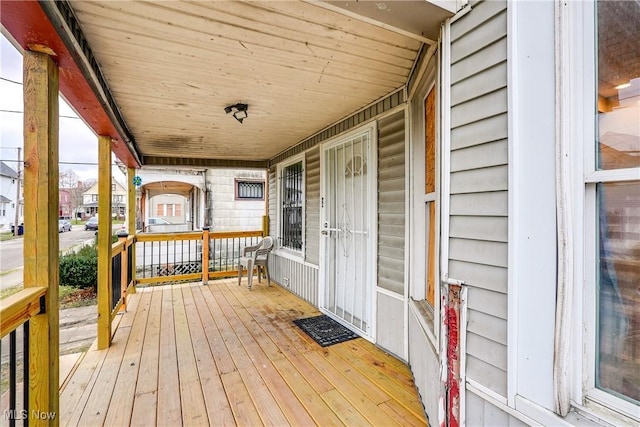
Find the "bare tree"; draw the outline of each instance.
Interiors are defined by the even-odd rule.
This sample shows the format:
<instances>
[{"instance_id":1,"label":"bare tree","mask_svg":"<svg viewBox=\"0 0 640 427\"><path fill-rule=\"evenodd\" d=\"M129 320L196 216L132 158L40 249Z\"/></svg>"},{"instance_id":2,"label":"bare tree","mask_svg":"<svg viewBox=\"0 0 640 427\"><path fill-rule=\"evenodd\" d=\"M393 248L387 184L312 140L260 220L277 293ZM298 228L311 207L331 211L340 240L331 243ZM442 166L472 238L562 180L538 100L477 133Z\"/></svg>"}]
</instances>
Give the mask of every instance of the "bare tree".
<instances>
[{"instance_id":1,"label":"bare tree","mask_svg":"<svg viewBox=\"0 0 640 427\"><path fill-rule=\"evenodd\" d=\"M74 171L70 169L69 170L63 171L59 173L59 185L61 189L65 189L70 194L69 205L69 209L75 219L77 219L77 209L83 205L83 193L93 186L97 180L93 179L82 182Z\"/></svg>"}]
</instances>

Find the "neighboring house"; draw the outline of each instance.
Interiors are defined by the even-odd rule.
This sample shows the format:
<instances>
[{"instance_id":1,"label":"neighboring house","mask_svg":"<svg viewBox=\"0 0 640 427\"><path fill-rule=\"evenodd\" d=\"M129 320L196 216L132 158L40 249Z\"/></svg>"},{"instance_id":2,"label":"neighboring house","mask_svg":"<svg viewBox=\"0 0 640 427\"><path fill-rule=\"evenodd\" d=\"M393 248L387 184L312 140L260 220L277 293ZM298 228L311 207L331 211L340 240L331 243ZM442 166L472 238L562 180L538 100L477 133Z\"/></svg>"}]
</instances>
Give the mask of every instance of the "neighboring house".
<instances>
[{"instance_id":1,"label":"neighboring house","mask_svg":"<svg viewBox=\"0 0 640 427\"><path fill-rule=\"evenodd\" d=\"M265 171L249 170L219 169L209 169L207 173L208 191L208 201L209 211L207 216L210 220L211 231L233 231L262 230L262 219L266 214L266 175Z\"/></svg>"},{"instance_id":2,"label":"neighboring house","mask_svg":"<svg viewBox=\"0 0 640 427\"><path fill-rule=\"evenodd\" d=\"M186 209L187 200L185 197L178 195L165 194L154 197L151 201L151 206L150 217L162 218L173 224L181 224L186 223Z\"/></svg>"},{"instance_id":3,"label":"neighboring house","mask_svg":"<svg viewBox=\"0 0 640 427\"><path fill-rule=\"evenodd\" d=\"M265 171L216 168L208 169L165 169L146 168L136 171L141 180L139 191L139 203L142 207L138 222L146 225L149 217L160 217L174 224L187 224L187 229L200 229L204 226L210 226L210 231L234 231L261 230L266 209L266 176Z\"/></svg>"},{"instance_id":4,"label":"neighboring house","mask_svg":"<svg viewBox=\"0 0 640 427\"><path fill-rule=\"evenodd\" d=\"M10 225L15 222L16 205L18 178L18 173L4 162L0 162L0 230L6 231L10 230ZM22 216L20 212L19 223L22 219Z\"/></svg>"},{"instance_id":5,"label":"neighboring house","mask_svg":"<svg viewBox=\"0 0 640 427\"><path fill-rule=\"evenodd\" d=\"M61 188L59 190L59 218L72 218L73 216L72 193L71 189Z\"/></svg>"},{"instance_id":6,"label":"neighboring house","mask_svg":"<svg viewBox=\"0 0 640 427\"><path fill-rule=\"evenodd\" d=\"M112 179L111 192L112 190L112 217L117 218L124 219L126 214L127 192L125 187L114 179ZM81 209L83 210L83 218L86 219L97 214L98 212L98 182L83 193L83 205Z\"/></svg>"}]
</instances>

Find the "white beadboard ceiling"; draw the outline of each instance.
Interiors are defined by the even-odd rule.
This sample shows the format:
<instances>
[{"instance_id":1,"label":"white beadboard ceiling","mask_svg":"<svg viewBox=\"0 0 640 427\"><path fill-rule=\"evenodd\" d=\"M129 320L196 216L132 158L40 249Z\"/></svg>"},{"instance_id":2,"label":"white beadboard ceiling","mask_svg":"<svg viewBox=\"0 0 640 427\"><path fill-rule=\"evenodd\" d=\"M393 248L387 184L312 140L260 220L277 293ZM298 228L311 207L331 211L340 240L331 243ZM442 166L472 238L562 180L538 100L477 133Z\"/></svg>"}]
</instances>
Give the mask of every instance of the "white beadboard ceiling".
<instances>
[{"instance_id":1,"label":"white beadboard ceiling","mask_svg":"<svg viewBox=\"0 0 640 427\"><path fill-rule=\"evenodd\" d=\"M368 17L361 19L339 11L345 5L323 4L301 1L91 1L69 2L142 157L250 160L266 160L342 118L403 86L406 82L426 33L413 35L416 15L422 14L430 20L443 10L424 1L390 3L404 14L414 10L413 19L404 30L397 31ZM248 103L248 118L241 124L223 109L234 103ZM396 29L402 26L401 15L391 21ZM439 24L443 17L439 14L434 20Z\"/></svg>"}]
</instances>

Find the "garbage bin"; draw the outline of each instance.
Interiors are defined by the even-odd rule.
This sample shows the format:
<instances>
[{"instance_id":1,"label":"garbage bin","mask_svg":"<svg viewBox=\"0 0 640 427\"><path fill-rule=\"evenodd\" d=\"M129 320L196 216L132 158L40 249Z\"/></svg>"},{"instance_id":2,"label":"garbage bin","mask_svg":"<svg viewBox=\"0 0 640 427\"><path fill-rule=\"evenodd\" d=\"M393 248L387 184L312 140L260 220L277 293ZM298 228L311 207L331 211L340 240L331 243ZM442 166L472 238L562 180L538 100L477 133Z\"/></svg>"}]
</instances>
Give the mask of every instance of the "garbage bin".
<instances>
[{"instance_id":1,"label":"garbage bin","mask_svg":"<svg viewBox=\"0 0 640 427\"><path fill-rule=\"evenodd\" d=\"M24 224L22 224L18 226L18 235L23 235L24 231ZM11 233L14 234L15 234L15 226L13 225L11 225Z\"/></svg>"}]
</instances>

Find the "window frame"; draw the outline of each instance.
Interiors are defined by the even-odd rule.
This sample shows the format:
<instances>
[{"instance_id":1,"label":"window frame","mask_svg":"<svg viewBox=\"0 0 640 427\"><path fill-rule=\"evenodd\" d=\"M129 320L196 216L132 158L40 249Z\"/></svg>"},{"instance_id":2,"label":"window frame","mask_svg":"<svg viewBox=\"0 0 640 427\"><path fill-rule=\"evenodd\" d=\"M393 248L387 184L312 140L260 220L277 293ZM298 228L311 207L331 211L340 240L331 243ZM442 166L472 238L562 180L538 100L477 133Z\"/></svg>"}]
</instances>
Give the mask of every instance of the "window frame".
<instances>
[{"instance_id":1,"label":"window frame","mask_svg":"<svg viewBox=\"0 0 640 427\"><path fill-rule=\"evenodd\" d=\"M569 109L573 114L573 118L567 121L561 130L581 141L575 144L575 161L571 173L575 195L573 217L581 220L575 223L576 237L573 260L574 264L575 295L573 300L575 309L574 321L572 325L572 348L584 350L576 352L571 374L574 379L571 388L572 406L613 423L627 423L640 420L636 404L596 387L597 342L598 312L597 308L598 278L597 264L598 256L598 213L596 186L600 183L640 180L640 168L597 170L596 149L598 116L597 111L597 70L598 64L597 45L597 3L569 2L569 18L560 30L566 34L577 34L573 42L576 49L563 53L561 60L563 79L571 79L571 69L582 69L584 77L567 90Z\"/></svg>"},{"instance_id":2,"label":"window frame","mask_svg":"<svg viewBox=\"0 0 640 427\"><path fill-rule=\"evenodd\" d=\"M265 201L265 179L237 178L234 178L234 199L237 201ZM262 184L262 197L240 197L240 184Z\"/></svg>"},{"instance_id":3,"label":"window frame","mask_svg":"<svg viewBox=\"0 0 640 427\"><path fill-rule=\"evenodd\" d=\"M443 185L444 170L443 165L444 150L442 114L444 99L443 79L447 78L442 55L443 41L425 64L425 72L409 102L410 138L411 173L409 179L411 191L410 195L411 229L411 236L422 236L412 238L411 260L409 293L410 307L421 325L433 347L438 348L441 324L440 320L440 299L443 244L444 240L442 235L443 201L446 190ZM435 192L425 194L426 182L426 99L432 90L435 90ZM435 266L435 285L433 306L428 302L426 293L428 273L425 261L428 254L428 238L429 228L428 203L435 203ZM433 71L427 72L432 61L434 61Z\"/></svg>"},{"instance_id":4,"label":"window frame","mask_svg":"<svg viewBox=\"0 0 640 427\"><path fill-rule=\"evenodd\" d=\"M304 259L306 244L305 240L306 216L306 166L305 162L306 158L303 152L301 154L291 157L279 163L276 170L277 190L277 210L276 214L277 220L277 238L276 251L280 253L287 254L300 259ZM283 228L282 224L283 218L283 212L282 205L283 201L282 174L286 168L297 163L301 163L302 173L302 181L301 185L302 191L302 211L301 216L302 220L301 231L301 241L302 239L301 249L296 249L284 246L282 243L282 238Z\"/></svg>"}]
</instances>

